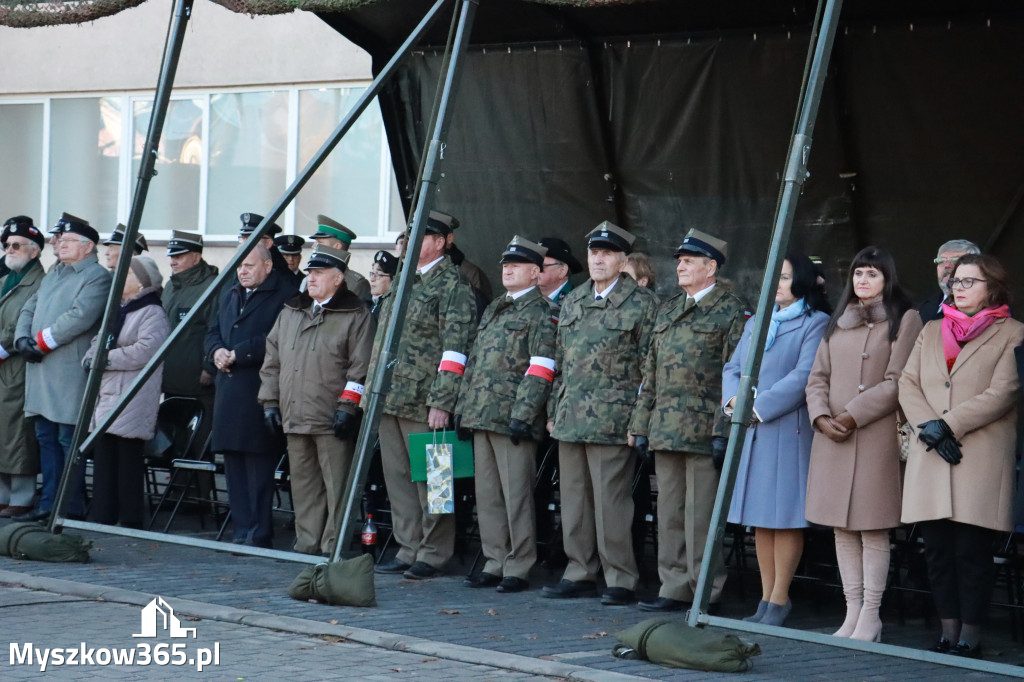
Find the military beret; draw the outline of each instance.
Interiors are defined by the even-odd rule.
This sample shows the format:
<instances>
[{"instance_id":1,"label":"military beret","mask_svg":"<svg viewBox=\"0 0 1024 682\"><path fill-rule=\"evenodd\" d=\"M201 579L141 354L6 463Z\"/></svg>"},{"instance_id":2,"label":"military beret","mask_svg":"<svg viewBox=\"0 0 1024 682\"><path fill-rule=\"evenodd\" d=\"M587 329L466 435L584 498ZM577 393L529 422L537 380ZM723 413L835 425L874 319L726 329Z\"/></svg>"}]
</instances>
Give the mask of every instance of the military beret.
<instances>
[{"instance_id":1,"label":"military beret","mask_svg":"<svg viewBox=\"0 0 1024 682\"><path fill-rule=\"evenodd\" d=\"M727 242L716 238L711 235L691 228L674 255L676 258L687 253L700 255L716 260L719 266L723 265L726 259L727 251Z\"/></svg>"},{"instance_id":2,"label":"military beret","mask_svg":"<svg viewBox=\"0 0 1024 682\"><path fill-rule=\"evenodd\" d=\"M572 274L577 274L581 272L583 268L579 261L574 257L569 246L564 240L553 237L545 237L540 240L540 244L547 249L546 257L554 259L566 264Z\"/></svg>"},{"instance_id":3,"label":"military beret","mask_svg":"<svg viewBox=\"0 0 1024 682\"><path fill-rule=\"evenodd\" d=\"M432 234L446 236L452 233L459 225L459 221L451 215L437 211L430 211L425 229L426 234Z\"/></svg>"},{"instance_id":4,"label":"military beret","mask_svg":"<svg viewBox=\"0 0 1024 682\"><path fill-rule=\"evenodd\" d=\"M171 238L168 242L167 247L167 256L176 256L191 252L203 253L203 239L201 235L177 230L173 230Z\"/></svg>"},{"instance_id":5,"label":"military beret","mask_svg":"<svg viewBox=\"0 0 1024 682\"><path fill-rule=\"evenodd\" d=\"M32 219L26 216L15 216L6 220L1 234L0 232L0 243L5 244L10 236L19 236L27 238L33 241L41 248L45 245L45 238L39 229L34 226Z\"/></svg>"},{"instance_id":6,"label":"military beret","mask_svg":"<svg viewBox=\"0 0 1024 682\"><path fill-rule=\"evenodd\" d=\"M312 253L306 265L307 270L330 268L337 268L343 272L347 270L348 262L351 254L347 251L320 244L317 244L313 249Z\"/></svg>"},{"instance_id":7,"label":"military beret","mask_svg":"<svg viewBox=\"0 0 1024 682\"><path fill-rule=\"evenodd\" d=\"M94 228L89 225L88 221L66 213L62 213L62 215L55 226L55 230L61 234L74 233L84 237L95 243L99 242L100 238L99 234Z\"/></svg>"},{"instance_id":8,"label":"military beret","mask_svg":"<svg viewBox=\"0 0 1024 682\"><path fill-rule=\"evenodd\" d=\"M392 277L396 274L398 266L399 259L388 251L384 250L380 250L374 255L373 260L382 271Z\"/></svg>"},{"instance_id":9,"label":"military beret","mask_svg":"<svg viewBox=\"0 0 1024 682\"><path fill-rule=\"evenodd\" d=\"M295 235L281 235L274 238L274 243L282 254L293 255L297 255L301 253L305 240L301 236Z\"/></svg>"},{"instance_id":10,"label":"military beret","mask_svg":"<svg viewBox=\"0 0 1024 682\"><path fill-rule=\"evenodd\" d=\"M126 226L119 223L115 228L111 235L107 240L102 243L105 245L119 245L123 244ZM140 232L137 236L134 249L136 256L148 250L148 245L143 235Z\"/></svg>"},{"instance_id":11,"label":"military beret","mask_svg":"<svg viewBox=\"0 0 1024 682\"><path fill-rule=\"evenodd\" d=\"M635 240L635 236L609 221L604 221L587 234L589 249L602 248L628 253L632 250L632 246Z\"/></svg>"},{"instance_id":12,"label":"military beret","mask_svg":"<svg viewBox=\"0 0 1024 682\"><path fill-rule=\"evenodd\" d=\"M338 222L324 215L317 215L318 229L311 237L311 239L335 238L346 244L349 244L358 237L355 232Z\"/></svg>"},{"instance_id":13,"label":"military beret","mask_svg":"<svg viewBox=\"0 0 1024 682\"><path fill-rule=\"evenodd\" d=\"M258 214L246 212L240 215L240 219L242 223L239 235L245 237L251 235L263 220L264 216ZM282 228L275 223L271 223L264 236L272 237L282 232Z\"/></svg>"},{"instance_id":14,"label":"military beret","mask_svg":"<svg viewBox=\"0 0 1024 682\"><path fill-rule=\"evenodd\" d=\"M534 264L542 267L544 258L547 253L547 249L542 245L520 237L521 236L515 235L504 251L500 260L501 264L510 263L525 263Z\"/></svg>"}]
</instances>

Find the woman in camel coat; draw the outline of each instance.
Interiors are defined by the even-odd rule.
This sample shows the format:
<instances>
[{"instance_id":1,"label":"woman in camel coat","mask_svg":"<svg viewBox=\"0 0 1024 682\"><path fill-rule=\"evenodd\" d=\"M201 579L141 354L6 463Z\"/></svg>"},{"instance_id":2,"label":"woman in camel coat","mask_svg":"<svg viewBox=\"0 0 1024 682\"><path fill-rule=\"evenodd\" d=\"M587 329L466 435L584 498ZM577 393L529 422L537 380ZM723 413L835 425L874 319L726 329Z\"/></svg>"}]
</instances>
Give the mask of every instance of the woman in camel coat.
<instances>
[{"instance_id":1,"label":"woman in camel coat","mask_svg":"<svg viewBox=\"0 0 1024 682\"><path fill-rule=\"evenodd\" d=\"M878 611L889 568L889 529L899 525L901 490L896 417L899 377L921 327L920 318L899 286L892 257L877 247L867 247L854 257L847 282L818 351L806 388L808 415L815 429L808 472L806 517L809 522L835 527L837 557L847 603L847 617L835 636L878 641L882 629Z\"/></svg>"},{"instance_id":2,"label":"woman in camel coat","mask_svg":"<svg viewBox=\"0 0 1024 682\"><path fill-rule=\"evenodd\" d=\"M1009 318L1007 273L992 255L962 256L950 281L955 306L943 305L944 317L929 323L919 337L900 381L900 401L909 423L918 429L907 462L902 519L904 523L918 523L925 545L930 585L942 626L941 639L931 650L971 657L980 657L980 630L993 586L992 545L996 531L1011 532L1015 474L1016 404L1020 386L1014 352L1024 339L1024 325Z\"/></svg>"}]
</instances>

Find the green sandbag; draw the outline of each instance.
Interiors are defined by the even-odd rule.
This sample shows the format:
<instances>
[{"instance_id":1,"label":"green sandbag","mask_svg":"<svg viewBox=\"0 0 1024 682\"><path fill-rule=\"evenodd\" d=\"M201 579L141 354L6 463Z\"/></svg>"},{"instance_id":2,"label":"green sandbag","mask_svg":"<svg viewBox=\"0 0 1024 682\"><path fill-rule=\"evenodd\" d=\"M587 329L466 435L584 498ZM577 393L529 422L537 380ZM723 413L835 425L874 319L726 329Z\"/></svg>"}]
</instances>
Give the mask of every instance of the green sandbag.
<instances>
[{"instance_id":1,"label":"green sandbag","mask_svg":"<svg viewBox=\"0 0 1024 682\"><path fill-rule=\"evenodd\" d=\"M753 666L749 658L762 653L758 644L744 642L734 635L713 633L700 628L692 628L682 621L653 618L642 622L615 635L620 644L614 647L612 652L615 657L645 660L668 667L717 672L743 672Z\"/></svg>"},{"instance_id":2,"label":"green sandbag","mask_svg":"<svg viewBox=\"0 0 1024 682\"><path fill-rule=\"evenodd\" d=\"M315 566L309 565L304 568L288 588L288 594L291 598L302 601L306 601L313 598L313 582L315 574Z\"/></svg>"},{"instance_id":3,"label":"green sandbag","mask_svg":"<svg viewBox=\"0 0 1024 682\"><path fill-rule=\"evenodd\" d=\"M373 557L367 553L356 558L348 560L317 565L313 581L313 599L333 605L340 605L364 607L376 606L373 566Z\"/></svg>"},{"instance_id":4,"label":"green sandbag","mask_svg":"<svg viewBox=\"0 0 1024 682\"><path fill-rule=\"evenodd\" d=\"M84 563L89 561L89 550L93 544L79 536L65 533L59 534L51 534L47 528L31 522L12 523L0 529L0 554L13 558L52 562L73 562Z\"/></svg>"}]
</instances>

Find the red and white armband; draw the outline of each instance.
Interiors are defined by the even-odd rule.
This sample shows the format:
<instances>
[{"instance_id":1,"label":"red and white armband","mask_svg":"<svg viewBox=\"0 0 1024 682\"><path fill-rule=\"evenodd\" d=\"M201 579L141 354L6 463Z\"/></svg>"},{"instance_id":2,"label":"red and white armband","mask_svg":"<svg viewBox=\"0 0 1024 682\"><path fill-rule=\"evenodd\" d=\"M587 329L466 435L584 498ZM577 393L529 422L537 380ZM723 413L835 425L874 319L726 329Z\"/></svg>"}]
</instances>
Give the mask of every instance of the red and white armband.
<instances>
[{"instance_id":1,"label":"red and white armband","mask_svg":"<svg viewBox=\"0 0 1024 682\"><path fill-rule=\"evenodd\" d=\"M0 363L1 363L10 357L9 352L0 344Z\"/></svg>"},{"instance_id":2,"label":"red and white armband","mask_svg":"<svg viewBox=\"0 0 1024 682\"><path fill-rule=\"evenodd\" d=\"M349 400L358 404L360 401L365 391L365 385L350 381L347 382L343 391L339 397L344 400Z\"/></svg>"},{"instance_id":3,"label":"red and white armband","mask_svg":"<svg viewBox=\"0 0 1024 682\"><path fill-rule=\"evenodd\" d=\"M438 370L439 371L447 371L464 376L467 357L465 354L454 351L444 351Z\"/></svg>"},{"instance_id":4,"label":"red and white armband","mask_svg":"<svg viewBox=\"0 0 1024 682\"><path fill-rule=\"evenodd\" d=\"M530 361L530 366L526 372L526 376L537 376L549 382L553 382L555 371L555 363L554 359L538 356L531 356Z\"/></svg>"},{"instance_id":5,"label":"red and white armband","mask_svg":"<svg viewBox=\"0 0 1024 682\"><path fill-rule=\"evenodd\" d=\"M49 327L38 332L36 336L36 342L39 349L45 353L49 353L56 349L59 345L55 340L52 333L52 327Z\"/></svg>"}]
</instances>

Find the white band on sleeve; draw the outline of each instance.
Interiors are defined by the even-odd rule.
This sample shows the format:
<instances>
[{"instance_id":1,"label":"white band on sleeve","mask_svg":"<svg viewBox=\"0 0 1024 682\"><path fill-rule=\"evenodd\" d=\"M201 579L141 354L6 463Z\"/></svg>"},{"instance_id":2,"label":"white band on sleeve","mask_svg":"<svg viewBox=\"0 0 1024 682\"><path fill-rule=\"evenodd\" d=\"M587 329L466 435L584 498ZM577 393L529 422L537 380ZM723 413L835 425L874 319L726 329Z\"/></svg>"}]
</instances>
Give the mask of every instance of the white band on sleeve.
<instances>
[{"instance_id":1,"label":"white band on sleeve","mask_svg":"<svg viewBox=\"0 0 1024 682\"><path fill-rule=\"evenodd\" d=\"M538 356L532 356L530 359L530 365L525 376L537 376L548 381L553 381L555 366L555 361L550 358Z\"/></svg>"},{"instance_id":2,"label":"white band on sleeve","mask_svg":"<svg viewBox=\"0 0 1024 682\"><path fill-rule=\"evenodd\" d=\"M40 349L47 353L56 349L59 345L55 340L52 333L52 328L49 327L38 332L36 342Z\"/></svg>"},{"instance_id":3,"label":"white band on sleeve","mask_svg":"<svg viewBox=\"0 0 1024 682\"><path fill-rule=\"evenodd\" d=\"M464 374L467 357L466 355L455 351L444 351L438 371L449 371L460 375Z\"/></svg>"},{"instance_id":4,"label":"white band on sleeve","mask_svg":"<svg viewBox=\"0 0 1024 682\"><path fill-rule=\"evenodd\" d=\"M359 403L365 391L364 385L350 381L347 382L343 391L340 397L344 399Z\"/></svg>"}]
</instances>

